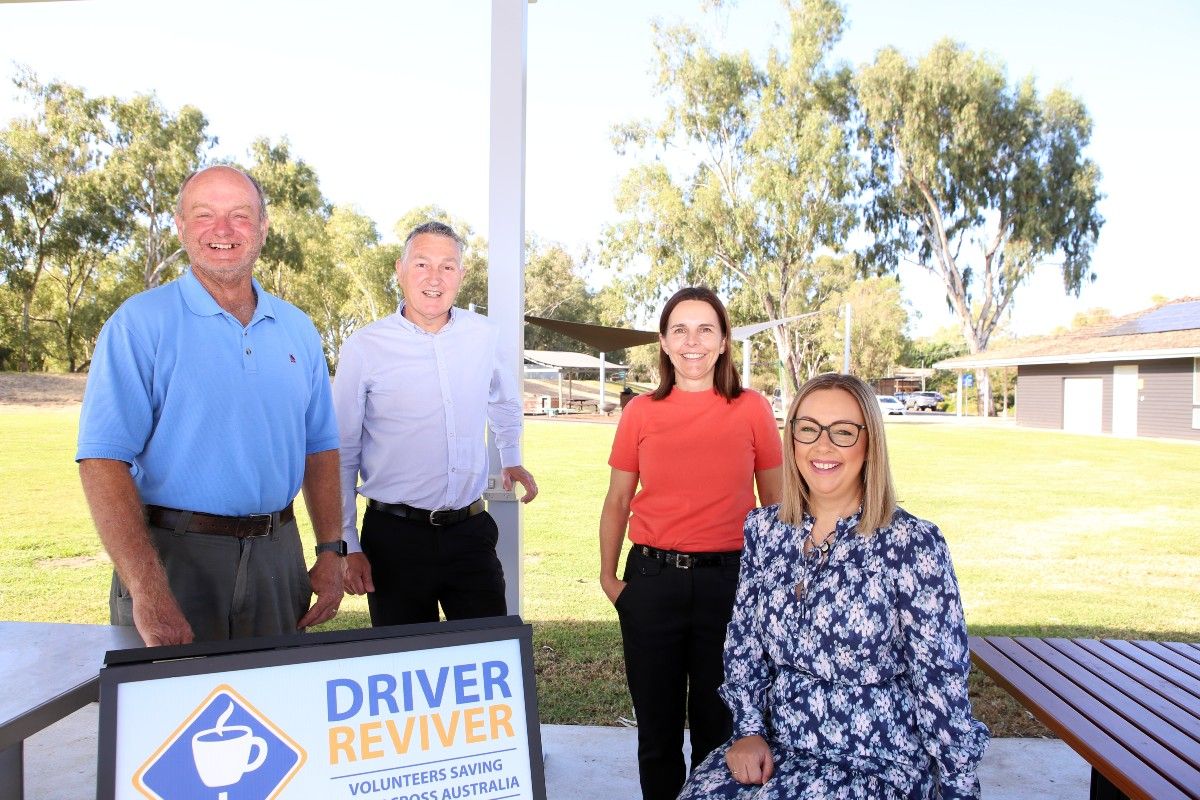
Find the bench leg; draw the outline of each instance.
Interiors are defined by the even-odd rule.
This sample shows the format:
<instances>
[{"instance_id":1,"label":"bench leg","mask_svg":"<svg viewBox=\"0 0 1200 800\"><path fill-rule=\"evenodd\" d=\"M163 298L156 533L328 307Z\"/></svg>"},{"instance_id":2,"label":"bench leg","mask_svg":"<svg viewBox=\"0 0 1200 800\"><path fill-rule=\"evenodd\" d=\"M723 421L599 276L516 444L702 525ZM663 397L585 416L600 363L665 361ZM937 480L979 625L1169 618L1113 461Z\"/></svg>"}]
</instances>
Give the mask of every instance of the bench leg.
<instances>
[{"instance_id":1,"label":"bench leg","mask_svg":"<svg viewBox=\"0 0 1200 800\"><path fill-rule=\"evenodd\" d=\"M1119 790L1104 776L1097 770L1094 767L1091 772L1091 779L1089 800L1129 800L1128 796L1123 793Z\"/></svg>"},{"instance_id":2,"label":"bench leg","mask_svg":"<svg viewBox=\"0 0 1200 800\"><path fill-rule=\"evenodd\" d=\"M18 742L0 751L0 797L16 800L23 798L23 742Z\"/></svg>"}]
</instances>

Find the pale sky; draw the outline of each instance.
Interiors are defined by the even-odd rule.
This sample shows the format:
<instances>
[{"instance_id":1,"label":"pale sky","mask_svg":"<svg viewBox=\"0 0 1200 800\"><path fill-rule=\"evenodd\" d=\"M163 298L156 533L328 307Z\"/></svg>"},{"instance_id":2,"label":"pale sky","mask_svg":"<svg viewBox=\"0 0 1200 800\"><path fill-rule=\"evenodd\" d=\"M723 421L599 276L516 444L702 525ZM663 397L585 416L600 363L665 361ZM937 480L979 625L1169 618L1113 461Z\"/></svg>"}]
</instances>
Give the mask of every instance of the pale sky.
<instances>
[{"instance_id":1,"label":"pale sky","mask_svg":"<svg viewBox=\"0 0 1200 800\"><path fill-rule=\"evenodd\" d=\"M415 206L437 203L487 233L490 0L383 1L241 0L177 3L146 0L82 0L0 5L0 74L10 79L16 63L31 66L42 79L62 79L97 95L153 92L172 110L189 103L202 109L220 142L212 155L245 159L248 143L258 136L288 137L294 153L315 167L327 198L369 214L387 238L397 217ZM1102 168L1104 226L1092 261L1099 278L1077 300L1064 296L1056 268L1049 265L1017 295L1011 327L1020 334L1040 333L1068 323L1077 311L1099 306L1122 314L1148 306L1153 295L1200 295L1200 265L1191 239L1200 162L1187 155L1200 127L1196 83L1200 76L1200 4L1187 0L1006 0L848 0L848 28L835 57L858 66L888 44L915 58L945 35L991 53L1007 65L1010 81L1032 73L1042 94L1060 84L1082 98L1096 124L1089 154ZM540 0L529 7L526 229L579 255L595 250L604 225L617 219L612 200L620 178L635 162L614 152L609 135L614 123L655 117L659 103L652 91L652 18L692 23L717 44L758 55L779 38L785 16L777 0L741 0L715 15L701 13L699 0ZM920 315L909 332L919 335L951 322L938 281L915 267L900 272L907 300ZM8 82L0 91L0 124L23 112Z\"/></svg>"}]
</instances>

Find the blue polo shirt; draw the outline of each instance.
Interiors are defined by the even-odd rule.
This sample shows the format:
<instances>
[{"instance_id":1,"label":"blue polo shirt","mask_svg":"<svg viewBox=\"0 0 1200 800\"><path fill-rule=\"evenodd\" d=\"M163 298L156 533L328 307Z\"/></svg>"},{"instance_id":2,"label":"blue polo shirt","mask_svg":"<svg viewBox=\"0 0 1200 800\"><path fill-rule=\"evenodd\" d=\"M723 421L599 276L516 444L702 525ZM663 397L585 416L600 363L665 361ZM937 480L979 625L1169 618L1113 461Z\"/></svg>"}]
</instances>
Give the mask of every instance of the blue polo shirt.
<instances>
[{"instance_id":1,"label":"blue polo shirt","mask_svg":"<svg viewBox=\"0 0 1200 800\"><path fill-rule=\"evenodd\" d=\"M97 343L83 401L76 459L102 458L128 462L143 503L224 515L244 515L277 511L293 500L301 487L306 455L338 447L328 371L318 334L310 319L296 307L268 294L254 281L258 301L253 318L246 327L220 306L190 271L171 283L139 294L126 301L104 325Z\"/></svg>"}]
</instances>

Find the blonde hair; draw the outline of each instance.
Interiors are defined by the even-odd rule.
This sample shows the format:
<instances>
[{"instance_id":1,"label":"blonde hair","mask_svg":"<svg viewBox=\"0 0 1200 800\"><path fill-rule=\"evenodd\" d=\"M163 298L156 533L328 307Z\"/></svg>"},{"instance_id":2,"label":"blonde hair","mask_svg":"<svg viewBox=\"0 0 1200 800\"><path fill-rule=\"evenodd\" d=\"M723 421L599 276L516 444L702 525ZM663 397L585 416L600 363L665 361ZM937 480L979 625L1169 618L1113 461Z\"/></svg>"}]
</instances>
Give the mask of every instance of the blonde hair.
<instances>
[{"instance_id":1,"label":"blonde hair","mask_svg":"<svg viewBox=\"0 0 1200 800\"><path fill-rule=\"evenodd\" d=\"M858 526L859 535L869 536L890 523L897 505L895 489L890 469L882 416L873 390L858 377L836 373L826 373L810 379L799 390L789 409L785 422L783 493L779 513L779 520L799 527L810 504L808 487L801 475L795 453L795 444L791 437L792 424L804 399L815 391L838 389L850 394L858 403L867 427L862 433L867 439L865 459L861 475L862 491L862 513Z\"/></svg>"}]
</instances>

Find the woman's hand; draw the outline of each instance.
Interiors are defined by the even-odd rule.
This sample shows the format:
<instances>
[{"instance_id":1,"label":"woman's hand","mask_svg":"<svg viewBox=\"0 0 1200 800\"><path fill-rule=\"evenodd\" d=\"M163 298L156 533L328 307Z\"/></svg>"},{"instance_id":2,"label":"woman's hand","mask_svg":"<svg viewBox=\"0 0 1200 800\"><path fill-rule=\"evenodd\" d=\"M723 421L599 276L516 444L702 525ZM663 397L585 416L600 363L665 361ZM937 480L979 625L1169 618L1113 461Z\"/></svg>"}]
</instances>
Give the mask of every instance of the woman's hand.
<instances>
[{"instance_id":1,"label":"woman's hand","mask_svg":"<svg viewBox=\"0 0 1200 800\"><path fill-rule=\"evenodd\" d=\"M769 746L764 738L758 734L741 738L734 742L726 752L725 759L732 776L740 783L761 785L770 779L774 771L773 760Z\"/></svg>"},{"instance_id":2,"label":"woman's hand","mask_svg":"<svg viewBox=\"0 0 1200 800\"><path fill-rule=\"evenodd\" d=\"M601 585L603 590L611 603L615 605L618 597L624 590L627 584L626 582L617 578L613 575L606 575L601 578Z\"/></svg>"}]
</instances>

